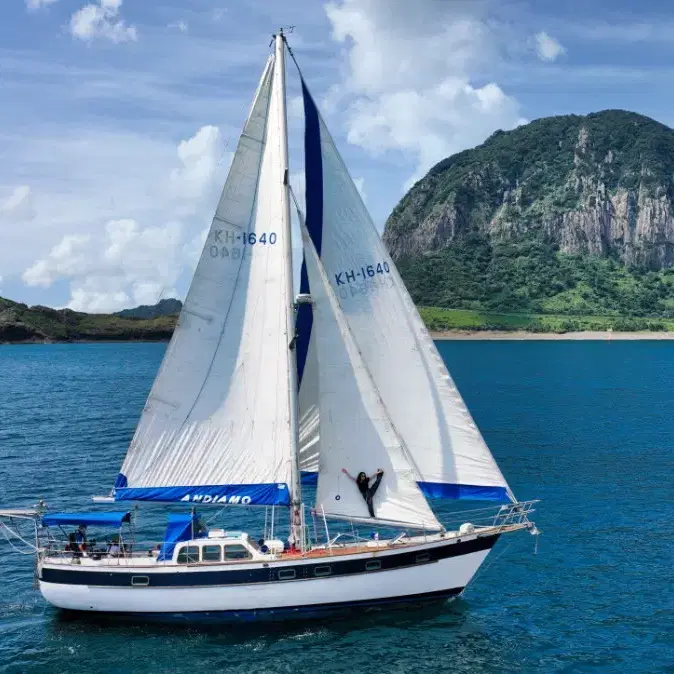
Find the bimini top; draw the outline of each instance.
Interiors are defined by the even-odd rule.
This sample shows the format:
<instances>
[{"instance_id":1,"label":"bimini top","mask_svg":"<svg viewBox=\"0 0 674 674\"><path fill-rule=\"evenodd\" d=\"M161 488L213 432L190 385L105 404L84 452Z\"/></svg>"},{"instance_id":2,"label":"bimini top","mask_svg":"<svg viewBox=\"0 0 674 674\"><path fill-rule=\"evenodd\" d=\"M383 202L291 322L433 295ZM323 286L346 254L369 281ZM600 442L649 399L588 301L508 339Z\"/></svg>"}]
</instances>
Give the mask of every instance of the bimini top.
<instances>
[{"instance_id":1,"label":"bimini top","mask_svg":"<svg viewBox=\"0 0 674 674\"><path fill-rule=\"evenodd\" d=\"M88 525L106 527L119 527L124 523L130 523L131 513L127 511L125 512L104 512L82 513L53 513L44 515L42 519L43 526L73 525L71 526Z\"/></svg>"}]
</instances>

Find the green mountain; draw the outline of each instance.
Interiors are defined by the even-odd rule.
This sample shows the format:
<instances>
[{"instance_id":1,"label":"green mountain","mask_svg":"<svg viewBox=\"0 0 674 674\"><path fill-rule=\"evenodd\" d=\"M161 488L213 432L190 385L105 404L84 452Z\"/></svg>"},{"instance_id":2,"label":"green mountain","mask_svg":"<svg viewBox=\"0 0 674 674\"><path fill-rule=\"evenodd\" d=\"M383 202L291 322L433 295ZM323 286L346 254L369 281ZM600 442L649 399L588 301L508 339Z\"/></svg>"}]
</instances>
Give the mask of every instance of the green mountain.
<instances>
[{"instance_id":1,"label":"green mountain","mask_svg":"<svg viewBox=\"0 0 674 674\"><path fill-rule=\"evenodd\" d=\"M0 342L38 342L83 341L126 341L135 340L158 341L170 339L177 317L176 315L162 316L148 319L126 318L117 315L91 314L64 309L57 310L41 306L29 306L0 297Z\"/></svg>"},{"instance_id":2,"label":"green mountain","mask_svg":"<svg viewBox=\"0 0 674 674\"><path fill-rule=\"evenodd\" d=\"M387 221L384 238L417 305L495 312L671 318L674 314L674 142L674 130L647 117L626 111L609 110L584 116L572 115L541 119L508 132L497 131L484 144L442 160L404 196Z\"/></svg>"},{"instance_id":3,"label":"green mountain","mask_svg":"<svg viewBox=\"0 0 674 674\"><path fill-rule=\"evenodd\" d=\"M160 300L156 305L141 305L131 309L126 309L115 313L114 315L125 318L135 318L144 319L175 315L179 314L182 308L182 302L174 298Z\"/></svg>"}]
</instances>

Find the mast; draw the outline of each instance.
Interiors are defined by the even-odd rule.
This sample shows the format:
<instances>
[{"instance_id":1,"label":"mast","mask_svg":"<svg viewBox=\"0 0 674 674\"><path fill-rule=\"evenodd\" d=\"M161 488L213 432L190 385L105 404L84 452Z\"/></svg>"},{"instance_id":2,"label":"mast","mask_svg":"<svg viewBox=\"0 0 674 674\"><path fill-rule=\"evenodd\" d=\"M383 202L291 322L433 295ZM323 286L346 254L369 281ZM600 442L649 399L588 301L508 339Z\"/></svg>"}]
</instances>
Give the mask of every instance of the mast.
<instances>
[{"instance_id":1,"label":"mast","mask_svg":"<svg viewBox=\"0 0 674 674\"><path fill-rule=\"evenodd\" d=\"M289 389L291 452L291 508L290 521L292 538L296 545L303 546L301 506L302 500L299 461L299 438L298 423L296 350L294 345L295 323L291 226L289 190L289 175L285 74L285 38L282 27L275 37L275 61L279 84L275 91L282 98L279 102L281 112L279 122L279 130L283 176L282 205L284 252L286 263L286 276L287 290L286 297L291 300L286 313L286 327L289 340L289 374L288 383Z\"/></svg>"}]
</instances>

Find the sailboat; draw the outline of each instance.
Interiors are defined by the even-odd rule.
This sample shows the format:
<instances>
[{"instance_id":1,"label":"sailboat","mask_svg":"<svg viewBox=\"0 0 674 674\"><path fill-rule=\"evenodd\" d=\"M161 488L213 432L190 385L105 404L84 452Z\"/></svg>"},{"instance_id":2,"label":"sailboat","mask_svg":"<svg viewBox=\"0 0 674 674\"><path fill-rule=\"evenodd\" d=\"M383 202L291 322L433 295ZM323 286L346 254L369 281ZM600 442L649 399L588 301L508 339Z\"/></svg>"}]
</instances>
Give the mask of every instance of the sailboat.
<instances>
[{"instance_id":1,"label":"sailboat","mask_svg":"<svg viewBox=\"0 0 674 674\"><path fill-rule=\"evenodd\" d=\"M174 504L162 543L146 550L134 540L135 509L73 513L47 512L44 507L0 511L6 532L19 535L14 522L34 521L37 584L46 601L61 609L159 619L273 620L331 614L336 611L446 600L463 592L500 536L523 530L538 533L529 517L535 501L517 501L482 437L417 312L300 73L305 119L306 207L302 210L289 182L286 110L286 53L295 58L280 30L258 85L208 235L175 330L148 397L111 494L94 500L118 504ZM266 512L265 536L204 526L200 513L232 513L231 508L257 508ZM437 499L492 502L481 508L460 509L451 526L439 521L430 504ZM295 201L303 249L299 294L294 292L291 235L291 201ZM98 549L86 540L94 526L118 531L106 549ZM279 538L272 529L279 512L287 512L287 539ZM302 493L316 486L314 503L305 504Z\"/></svg>"}]
</instances>

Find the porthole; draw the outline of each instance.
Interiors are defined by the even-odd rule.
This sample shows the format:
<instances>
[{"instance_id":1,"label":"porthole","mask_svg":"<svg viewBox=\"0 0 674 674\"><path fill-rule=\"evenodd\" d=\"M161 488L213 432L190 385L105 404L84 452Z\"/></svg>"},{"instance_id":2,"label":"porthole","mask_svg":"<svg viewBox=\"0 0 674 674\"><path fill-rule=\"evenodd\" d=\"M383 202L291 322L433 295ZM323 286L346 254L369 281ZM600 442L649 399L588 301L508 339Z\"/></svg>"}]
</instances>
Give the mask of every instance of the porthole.
<instances>
[{"instance_id":1,"label":"porthole","mask_svg":"<svg viewBox=\"0 0 674 674\"><path fill-rule=\"evenodd\" d=\"M416 556L416 563L426 563L431 561L431 557L429 553L421 553Z\"/></svg>"},{"instance_id":2,"label":"porthole","mask_svg":"<svg viewBox=\"0 0 674 674\"><path fill-rule=\"evenodd\" d=\"M381 567L381 562L378 560L374 560L372 561L368 561L365 566L365 570L368 571L375 571L380 569Z\"/></svg>"},{"instance_id":3,"label":"porthole","mask_svg":"<svg viewBox=\"0 0 674 674\"><path fill-rule=\"evenodd\" d=\"M278 571L278 580L290 580L295 579L296 573L294 569L282 569Z\"/></svg>"},{"instance_id":4,"label":"porthole","mask_svg":"<svg viewBox=\"0 0 674 674\"><path fill-rule=\"evenodd\" d=\"M318 577L322 577L330 575L332 571L330 566L319 566L314 568L314 576Z\"/></svg>"},{"instance_id":5,"label":"porthole","mask_svg":"<svg viewBox=\"0 0 674 674\"><path fill-rule=\"evenodd\" d=\"M149 576L131 576L131 586L149 586Z\"/></svg>"}]
</instances>

